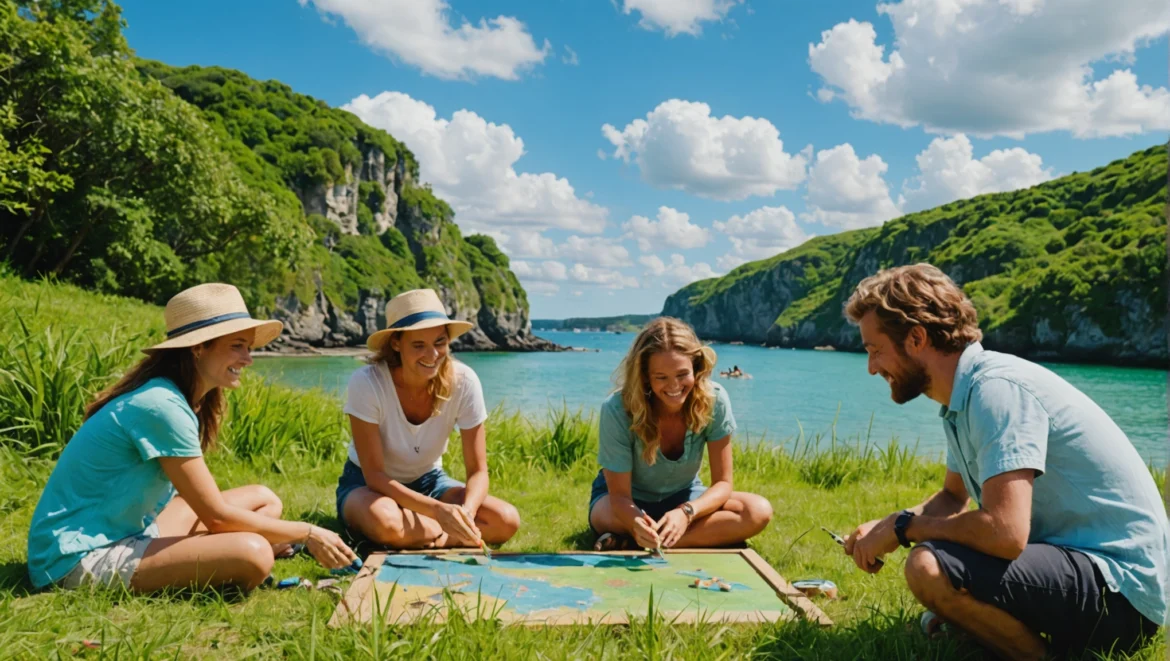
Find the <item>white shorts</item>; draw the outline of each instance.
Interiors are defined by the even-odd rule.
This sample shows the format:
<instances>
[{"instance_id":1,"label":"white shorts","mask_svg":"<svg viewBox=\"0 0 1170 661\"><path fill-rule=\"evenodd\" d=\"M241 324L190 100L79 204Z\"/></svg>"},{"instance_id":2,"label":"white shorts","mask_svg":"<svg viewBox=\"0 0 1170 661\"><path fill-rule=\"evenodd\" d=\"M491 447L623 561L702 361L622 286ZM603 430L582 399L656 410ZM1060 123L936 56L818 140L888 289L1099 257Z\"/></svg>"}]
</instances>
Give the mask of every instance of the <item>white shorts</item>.
<instances>
[{"instance_id":1,"label":"white shorts","mask_svg":"<svg viewBox=\"0 0 1170 661\"><path fill-rule=\"evenodd\" d=\"M93 550L84 555L78 565L58 582L65 589L76 589L82 586L93 584L109 587L119 587L130 588L131 580L149 545L156 537L148 536L145 532L124 538L113 543Z\"/></svg>"}]
</instances>

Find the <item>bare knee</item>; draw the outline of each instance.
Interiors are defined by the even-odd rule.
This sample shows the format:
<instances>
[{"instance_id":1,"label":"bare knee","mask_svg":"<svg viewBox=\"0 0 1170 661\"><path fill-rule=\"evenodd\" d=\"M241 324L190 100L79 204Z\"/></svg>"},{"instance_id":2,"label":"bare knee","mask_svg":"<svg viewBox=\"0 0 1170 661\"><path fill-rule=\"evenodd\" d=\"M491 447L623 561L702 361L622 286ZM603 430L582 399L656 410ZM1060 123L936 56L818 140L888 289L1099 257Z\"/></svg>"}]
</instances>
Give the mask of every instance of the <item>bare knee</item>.
<instances>
[{"instance_id":1,"label":"bare knee","mask_svg":"<svg viewBox=\"0 0 1170 661\"><path fill-rule=\"evenodd\" d=\"M268 487L263 485L250 485L250 495L254 498L257 505L256 511L261 511L274 518L280 518L283 512L283 503L277 494Z\"/></svg>"},{"instance_id":2,"label":"bare knee","mask_svg":"<svg viewBox=\"0 0 1170 661\"><path fill-rule=\"evenodd\" d=\"M909 588L916 598L927 607L935 607L948 591L954 591L949 579L945 575L937 558L931 550L925 547L917 547L911 551L905 564L904 573Z\"/></svg>"},{"instance_id":3,"label":"bare knee","mask_svg":"<svg viewBox=\"0 0 1170 661\"><path fill-rule=\"evenodd\" d=\"M744 509L743 516L748 526L751 535L759 534L770 522L773 516L773 508L768 500L760 496L753 494L746 494L743 499Z\"/></svg>"},{"instance_id":4,"label":"bare knee","mask_svg":"<svg viewBox=\"0 0 1170 661\"><path fill-rule=\"evenodd\" d=\"M274 562L274 557L271 544L261 535L253 533L240 533L235 540L238 566L233 581L241 585L246 589L251 589L259 585L271 574Z\"/></svg>"},{"instance_id":5,"label":"bare knee","mask_svg":"<svg viewBox=\"0 0 1170 661\"><path fill-rule=\"evenodd\" d=\"M397 506L382 502L375 502L370 509L370 519L374 529L368 531L364 531L371 540L377 543L387 545L401 545L405 537L405 528L401 510Z\"/></svg>"},{"instance_id":6,"label":"bare knee","mask_svg":"<svg viewBox=\"0 0 1170 661\"><path fill-rule=\"evenodd\" d=\"M492 537L489 541L496 543L502 543L512 538L518 530L521 524L520 516L517 509L510 503L502 502L502 506L499 507L497 512L498 522L493 526Z\"/></svg>"}]
</instances>

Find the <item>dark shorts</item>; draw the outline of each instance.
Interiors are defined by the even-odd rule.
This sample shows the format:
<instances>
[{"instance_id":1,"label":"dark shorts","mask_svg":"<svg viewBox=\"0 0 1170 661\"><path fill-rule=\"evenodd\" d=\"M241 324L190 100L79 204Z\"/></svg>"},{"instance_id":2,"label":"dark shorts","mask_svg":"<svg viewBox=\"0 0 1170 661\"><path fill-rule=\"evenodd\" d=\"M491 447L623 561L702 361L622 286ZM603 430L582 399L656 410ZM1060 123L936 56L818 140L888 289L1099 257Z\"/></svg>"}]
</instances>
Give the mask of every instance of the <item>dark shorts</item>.
<instances>
[{"instance_id":1,"label":"dark shorts","mask_svg":"<svg viewBox=\"0 0 1170 661\"><path fill-rule=\"evenodd\" d=\"M695 500L707 490L697 475L691 484L660 501L649 501L634 499L635 504L653 519L658 520L669 511L676 508L686 502ZM608 489L602 470L600 470L592 485L588 511L590 522L590 528L595 534L599 534L593 527L591 521L591 511L598 501L604 496L608 495Z\"/></svg>"},{"instance_id":2,"label":"dark shorts","mask_svg":"<svg viewBox=\"0 0 1170 661\"><path fill-rule=\"evenodd\" d=\"M1083 552L1046 544L1029 544L1017 559L1010 561L985 554L953 542L932 541L919 544L932 552L956 589L966 589L973 598L1002 609L1034 631L1049 636L1054 652L1089 650L1132 651L1157 632L1157 625L1137 611L1122 594L1110 591L1096 564Z\"/></svg>"},{"instance_id":3,"label":"dark shorts","mask_svg":"<svg viewBox=\"0 0 1170 661\"><path fill-rule=\"evenodd\" d=\"M436 468L424 474L414 481L403 484L409 489L434 499L440 499L443 494L451 488L465 486L464 483L448 476L442 468ZM345 500L353 490L366 486L366 482L359 466L347 459L336 489L336 506L338 519L344 526L349 527L344 518L344 506Z\"/></svg>"}]
</instances>

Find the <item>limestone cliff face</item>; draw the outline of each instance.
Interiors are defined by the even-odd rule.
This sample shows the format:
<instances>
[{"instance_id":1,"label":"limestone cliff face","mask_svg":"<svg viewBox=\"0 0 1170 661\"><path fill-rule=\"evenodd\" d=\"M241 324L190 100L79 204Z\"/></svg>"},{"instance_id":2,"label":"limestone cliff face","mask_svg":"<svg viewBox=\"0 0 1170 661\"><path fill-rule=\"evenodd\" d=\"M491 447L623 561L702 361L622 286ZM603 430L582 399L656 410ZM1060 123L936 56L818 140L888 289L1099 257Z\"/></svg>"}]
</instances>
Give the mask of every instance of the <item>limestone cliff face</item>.
<instances>
[{"instance_id":1,"label":"limestone cliff face","mask_svg":"<svg viewBox=\"0 0 1170 661\"><path fill-rule=\"evenodd\" d=\"M390 158L375 146L359 145L363 156L361 168L346 167L346 181L316 185L296 192L307 214L319 214L337 225L342 234L359 234L359 205L373 206L374 229L379 235L394 227L405 238L422 283L437 290L450 318L469 321L477 326L453 343L455 350L497 350L530 351L557 350L557 345L533 335L523 290L506 264L486 261L476 246L462 237L446 205L433 205L434 197L412 194L417 188L403 161ZM357 304L348 310L328 297L318 277L315 296L305 301L293 293L278 299L274 316L286 322L286 333L276 348L288 350L308 350L314 347L362 346L368 335L385 326L385 304L392 293L359 290ZM372 182L381 192L373 201L360 199L362 189L369 190ZM511 282L515 291L500 297L501 282Z\"/></svg>"},{"instance_id":2,"label":"limestone cliff face","mask_svg":"<svg viewBox=\"0 0 1170 661\"><path fill-rule=\"evenodd\" d=\"M387 201L373 215L376 233L380 234L394 225L396 217L399 185L405 175L404 162L394 161L388 164L386 155L376 147L364 144L361 148L362 162L356 173L350 164L345 165L345 180L340 182L329 182L313 185L305 189L294 189L304 208L306 214L319 214L334 222L347 234L358 234L359 189L362 182L374 182L381 190Z\"/></svg>"},{"instance_id":3,"label":"limestone cliff face","mask_svg":"<svg viewBox=\"0 0 1170 661\"><path fill-rule=\"evenodd\" d=\"M1087 173L1075 174L1023 191L982 196L892 220L880 227L817 238L776 257L743 265L722 277L693 283L668 297L662 313L688 321L703 338L797 348L832 347L845 350L862 351L859 331L844 318L843 306L860 281L884 268L927 261L939 267L964 289L977 308L986 347L1039 360L1090 362L1165 367L1170 365L1168 349L1165 192L1166 150L1157 147Z\"/></svg>"}]
</instances>

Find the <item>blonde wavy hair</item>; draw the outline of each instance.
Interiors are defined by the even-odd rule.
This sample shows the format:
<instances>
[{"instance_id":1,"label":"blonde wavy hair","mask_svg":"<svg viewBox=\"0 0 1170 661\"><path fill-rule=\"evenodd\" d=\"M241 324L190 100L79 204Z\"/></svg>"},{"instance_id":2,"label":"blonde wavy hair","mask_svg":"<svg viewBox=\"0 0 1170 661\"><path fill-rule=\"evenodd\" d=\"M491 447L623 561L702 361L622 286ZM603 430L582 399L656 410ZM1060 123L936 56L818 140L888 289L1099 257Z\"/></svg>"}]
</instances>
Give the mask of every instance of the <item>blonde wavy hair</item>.
<instances>
[{"instance_id":1,"label":"blonde wavy hair","mask_svg":"<svg viewBox=\"0 0 1170 661\"><path fill-rule=\"evenodd\" d=\"M915 326L924 327L932 347L948 353L960 352L969 344L982 339L975 307L959 286L941 270L931 264L921 263L883 270L861 281L845 305L845 313L851 322L858 324L863 316L872 311L876 312L880 330L892 339L901 353L905 338Z\"/></svg>"},{"instance_id":2,"label":"blonde wavy hair","mask_svg":"<svg viewBox=\"0 0 1170 661\"><path fill-rule=\"evenodd\" d=\"M428 382L427 389L433 400L430 418L441 414L443 405L450 400L455 384L454 360L451 356L449 349L440 360L437 375ZM402 337L405 333L397 330L388 336L377 353L366 360L370 365L384 362L389 369L403 365L400 353L393 348L393 341Z\"/></svg>"},{"instance_id":3,"label":"blonde wavy hair","mask_svg":"<svg viewBox=\"0 0 1170 661\"><path fill-rule=\"evenodd\" d=\"M710 347L702 345L690 326L674 317L660 317L650 322L638 335L616 371L616 379L624 407L631 419L630 429L643 443L642 457L647 464L654 465L661 440L657 422L651 404L652 394L649 383L649 360L654 353L674 351L690 357L696 383L682 406L687 430L698 433L710 422L714 406L715 394L710 378L716 362L716 354Z\"/></svg>"}]
</instances>

